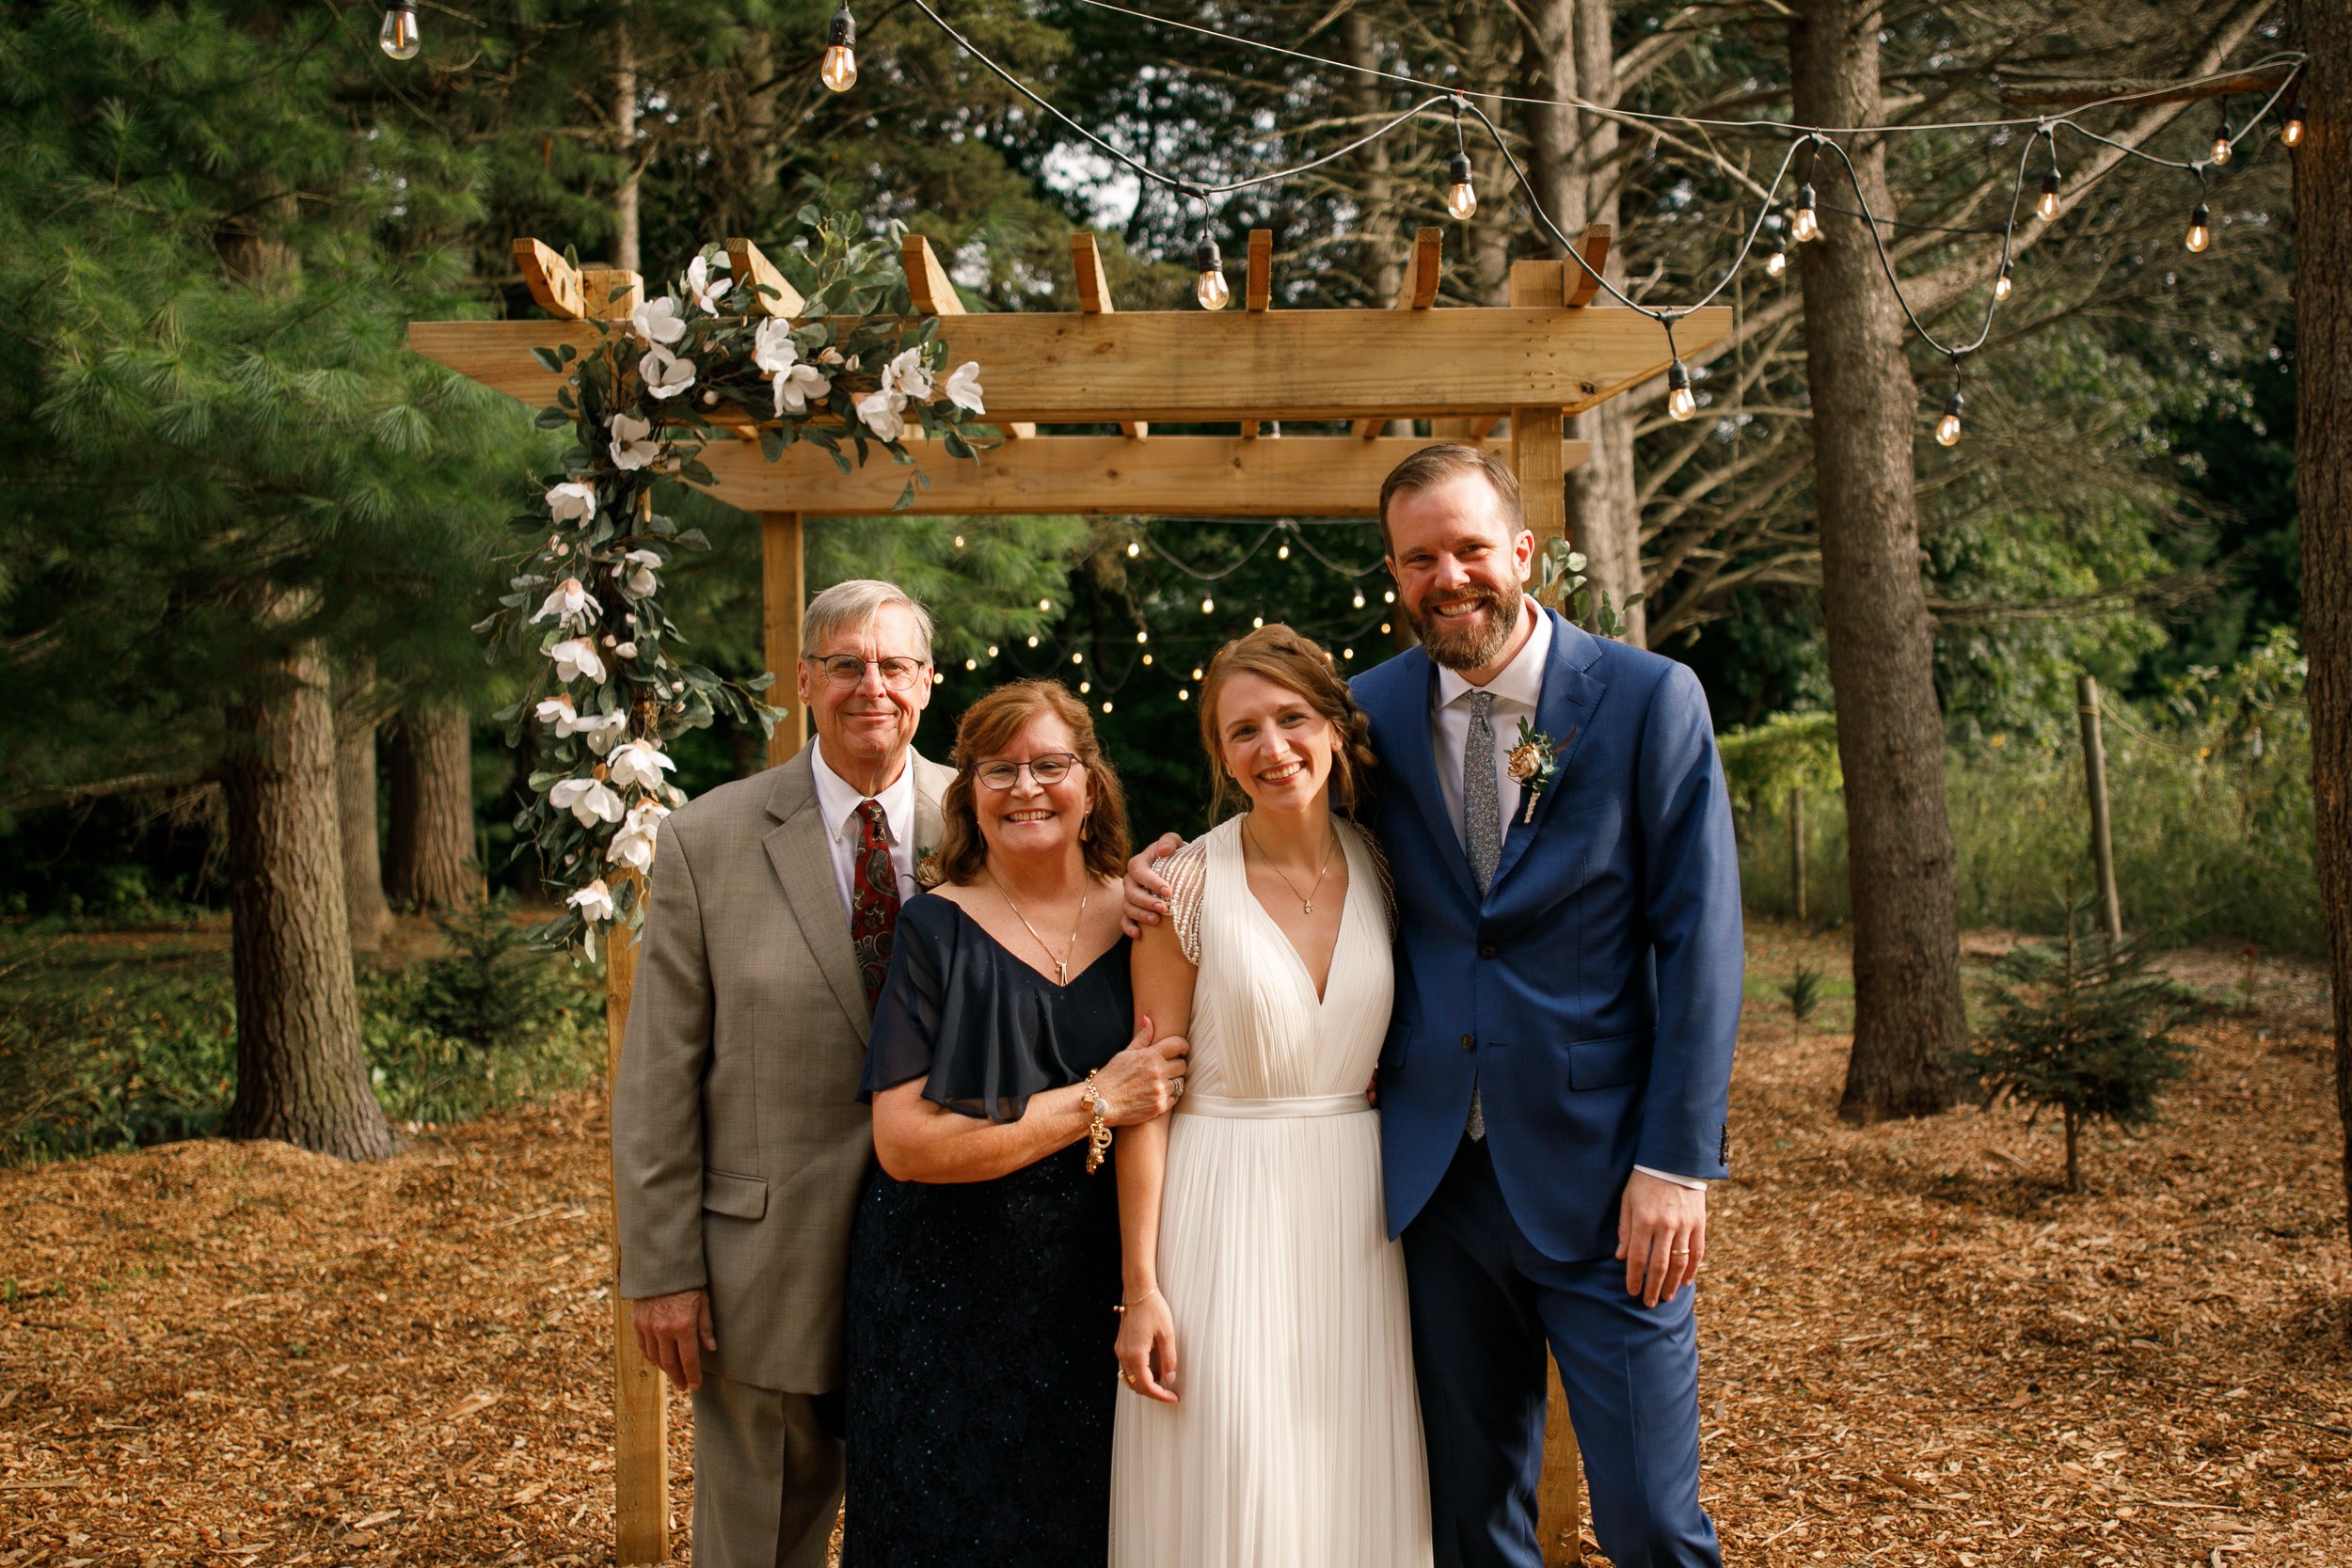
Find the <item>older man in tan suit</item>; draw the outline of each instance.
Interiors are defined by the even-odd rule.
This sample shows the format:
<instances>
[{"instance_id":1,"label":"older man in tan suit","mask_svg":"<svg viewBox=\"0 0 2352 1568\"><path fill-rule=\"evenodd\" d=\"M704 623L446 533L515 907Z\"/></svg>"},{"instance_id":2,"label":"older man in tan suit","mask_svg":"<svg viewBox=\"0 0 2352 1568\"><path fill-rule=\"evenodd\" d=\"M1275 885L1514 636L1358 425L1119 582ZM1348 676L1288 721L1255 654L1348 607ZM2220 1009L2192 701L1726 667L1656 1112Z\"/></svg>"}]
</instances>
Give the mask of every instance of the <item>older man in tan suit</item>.
<instances>
[{"instance_id":1,"label":"older man in tan suit","mask_svg":"<svg viewBox=\"0 0 2352 1568\"><path fill-rule=\"evenodd\" d=\"M948 770L914 753L912 740L931 689L930 621L920 606L890 583L852 580L827 590L808 606L796 681L818 739L787 763L715 790L672 815L660 828L641 961L612 1117L622 1284L644 1354L693 1396L696 1448L693 1544L696 1568L821 1568L844 1481L840 1424L843 1291L853 1208L872 1160L868 1112L856 1099L872 1005L882 984L899 903L914 894L917 856L937 843Z\"/></svg>"}]
</instances>

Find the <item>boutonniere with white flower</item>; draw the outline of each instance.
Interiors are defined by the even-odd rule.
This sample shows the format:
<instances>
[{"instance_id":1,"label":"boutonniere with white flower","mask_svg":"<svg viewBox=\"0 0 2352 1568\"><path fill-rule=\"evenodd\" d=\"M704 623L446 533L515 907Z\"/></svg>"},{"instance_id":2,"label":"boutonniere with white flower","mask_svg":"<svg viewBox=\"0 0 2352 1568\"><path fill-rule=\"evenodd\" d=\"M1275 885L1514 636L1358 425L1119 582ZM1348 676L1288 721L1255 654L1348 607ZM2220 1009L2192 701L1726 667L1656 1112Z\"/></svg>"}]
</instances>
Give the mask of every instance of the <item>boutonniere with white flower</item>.
<instances>
[{"instance_id":1,"label":"boutonniere with white flower","mask_svg":"<svg viewBox=\"0 0 2352 1568\"><path fill-rule=\"evenodd\" d=\"M936 847L917 847L914 875L918 887L927 890L937 887L946 879L944 869L938 864Z\"/></svg>"},{"instance_id":2,"label":"boutonniere with white flower","mask_svg":"<svg viewBox=\"0 0 2352 1568\"><path fill-rule=\"evenodd\" d=\"M1510 777L1520 785L1524 803L1521 825L1530 824L1541 794L1556 778L1565 748L1576 737L1575 729L1559 742L1534 729L1530 719L1520 719L1518 738L1505 761Z\"/></svg>"}]
</instances>

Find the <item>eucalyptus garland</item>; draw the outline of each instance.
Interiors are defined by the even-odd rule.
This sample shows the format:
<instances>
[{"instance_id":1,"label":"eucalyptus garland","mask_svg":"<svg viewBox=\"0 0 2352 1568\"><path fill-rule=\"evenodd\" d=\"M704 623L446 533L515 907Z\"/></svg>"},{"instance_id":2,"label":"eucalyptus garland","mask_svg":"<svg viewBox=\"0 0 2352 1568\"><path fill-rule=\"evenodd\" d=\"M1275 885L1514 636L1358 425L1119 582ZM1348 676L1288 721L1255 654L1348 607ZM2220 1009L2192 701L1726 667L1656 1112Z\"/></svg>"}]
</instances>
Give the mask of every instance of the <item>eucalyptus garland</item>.
<instances>
[{"instance_id":1,"label":"eucalyptus garland","mask_svg":"<svg viewBox=\"0 0 2352 1568\"><path fill-rule=\"evenodd\" d=\"M759 301L778 293L731 277L724 249L707 245L662 294L647 296L624 318L591 322L598 338L584 353L570 343L532 351L547 369L564 377L555 404L536 416L540 428L574 432L559 473L546 475L543 506L515 519L530 551L497 610L476 628L501 648L533 657L527 695L498 716L535 763L515 827L538 856L543 881L564 898L564 911L533 933L540 945L595 950L598 933L612 921L638 927L660 820L685 801L666 743L721 715L771 729L779 714L763 700L775 673L735 681L673 655L685 641L662 606L662 575L681 552L709 547L700 530L681 530L654 506L658 481L712 482L700 455L709 442L755 438L769 462L800 441L820 446L846 473L879 449L910 465L909 437L937 439L955 456L973 456L968 429L984 409L977 362L947 369L934 317L916 317L896 258L896 239L854 239L847 223L803 210L815 243L788 250L777 265L806 301L797 317L770 316ZM913 499L914 475L898 504Z\"/></svg>"}]
</instances>

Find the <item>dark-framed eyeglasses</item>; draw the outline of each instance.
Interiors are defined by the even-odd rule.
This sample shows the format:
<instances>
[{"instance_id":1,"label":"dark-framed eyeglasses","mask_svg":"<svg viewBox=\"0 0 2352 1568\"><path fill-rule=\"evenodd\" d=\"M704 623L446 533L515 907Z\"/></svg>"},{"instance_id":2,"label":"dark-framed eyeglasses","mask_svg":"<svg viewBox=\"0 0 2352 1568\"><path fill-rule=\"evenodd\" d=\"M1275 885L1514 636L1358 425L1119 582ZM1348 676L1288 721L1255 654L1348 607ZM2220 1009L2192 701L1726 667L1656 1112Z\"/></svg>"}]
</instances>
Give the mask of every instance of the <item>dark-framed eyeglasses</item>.
<instances>
[{"instance_id":1,"label":"dark-framed eyeglasses","mask_svg":"<svg viewBox=\"0 0 2352 1568\"><path fill-rule=\"evenodd\" d=\"M1023 768L1026 768L1033 781L1041 787L1053 787L1085 765L1073 753L1047 753L1020 762L999 759L985 761L974 767L974 775L980 784L994 791L1006 791L1014 786Z\"/></svg>"},{"instance_id":2,"label":"dark-framed eyeglasses","mask_svg":"<svg viewBox=\"0 0 2352 1568\"><path fill-rule=\"evenodd\" d=\"M830 684L837 688L852 688L863 682L866 669L870 666L878 671L885 687L894 690L905 690L913 687L926 669L925 661L908 657L894 657L869 660L851 655L835 655L807 660L820 670Z\"/></svg>"}]
</instances>

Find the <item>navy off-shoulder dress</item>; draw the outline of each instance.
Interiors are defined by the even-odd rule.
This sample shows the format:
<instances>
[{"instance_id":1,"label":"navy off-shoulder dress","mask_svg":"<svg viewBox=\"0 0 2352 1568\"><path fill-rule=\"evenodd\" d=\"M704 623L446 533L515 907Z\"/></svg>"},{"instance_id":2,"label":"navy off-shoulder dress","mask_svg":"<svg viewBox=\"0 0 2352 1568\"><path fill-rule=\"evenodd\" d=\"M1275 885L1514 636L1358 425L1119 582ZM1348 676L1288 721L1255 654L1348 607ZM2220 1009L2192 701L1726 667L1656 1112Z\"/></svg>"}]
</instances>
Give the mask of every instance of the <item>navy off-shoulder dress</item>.
<instances>
[{"instance_id":1,"label":"navy off-shoulder dress","mask_svg":"<svg viewBox=\"0 0 2352 1568\"><path fill-rule=\"evenodd\" d=\"M997 1180L950 1184L902 1183L877 1170L860 1203L853 1232L846 1304L848 1488L843 1568L1071 1568L1105 1560L1117 1368L1111 1354L1121 1286L1116 1182L1110 1162L1087 1176L1084 1140ZM1108 1061L1130 1038L1133 1006L1127 944L1120 942L1061 987L1015 958L949 899L926 895L908 901L899 917L892 963L872 1027L861 1098L920 1078L925 1097L955 1113L1002 1123L1020 1119L1032 1095L1077 1082Z\"/></svg>"}]
</instances>

